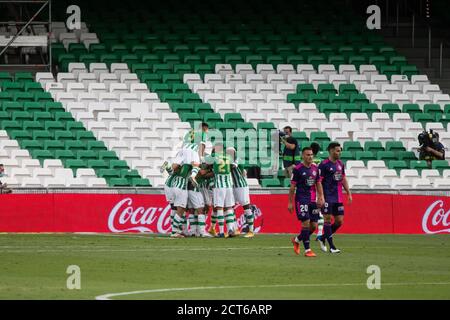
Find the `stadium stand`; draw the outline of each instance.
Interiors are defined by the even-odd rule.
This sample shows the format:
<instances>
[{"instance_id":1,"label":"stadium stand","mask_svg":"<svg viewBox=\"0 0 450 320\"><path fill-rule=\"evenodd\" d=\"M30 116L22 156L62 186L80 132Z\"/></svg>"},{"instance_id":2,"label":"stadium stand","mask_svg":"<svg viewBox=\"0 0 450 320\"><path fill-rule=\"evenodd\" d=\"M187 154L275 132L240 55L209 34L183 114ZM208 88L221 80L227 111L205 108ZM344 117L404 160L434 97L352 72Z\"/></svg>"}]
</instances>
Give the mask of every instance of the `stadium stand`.
<instances>
[{"instance_id":1,"label":"stadium stand","mask_svg":"<svg viewBox=\"0 0 450 320\"><path fill-rule=\"evenodd\" d=\"M435 161L431 170L418 157L417 135L425 129L438 131L445 146L449 144L450 97L391 46L387 45L379 33L362 28L365 20L356 17L337 2L286 2L283 9L253 1L210 2L186 1L182 4L169 1L156 8L145 2L110 1L104 7L84 2L82 29L71 33L61 21L52 24L52 54L57 64L56 73L1 73L0 116L2 150L6 153L3 161L8 171L8 184L22 186L160 186L165 182L157 167L165 160L173 157L185 134L196 121L204 121L220 131L243 129L247 130L278 129L290 124L302 147L316 140L324 151L331 140L343 144L342 160L346 163L351 188L429 188L448 184L448 161ZM264 165L264 157L255 162L262 168L262 180L249 180L251 187L280 187L288 185L288 180ZM247 166L251 166L254 154L251 141L247 141L245 148ZM65 2L54 4L63 22Z\"/></svg>"}]
</instances>

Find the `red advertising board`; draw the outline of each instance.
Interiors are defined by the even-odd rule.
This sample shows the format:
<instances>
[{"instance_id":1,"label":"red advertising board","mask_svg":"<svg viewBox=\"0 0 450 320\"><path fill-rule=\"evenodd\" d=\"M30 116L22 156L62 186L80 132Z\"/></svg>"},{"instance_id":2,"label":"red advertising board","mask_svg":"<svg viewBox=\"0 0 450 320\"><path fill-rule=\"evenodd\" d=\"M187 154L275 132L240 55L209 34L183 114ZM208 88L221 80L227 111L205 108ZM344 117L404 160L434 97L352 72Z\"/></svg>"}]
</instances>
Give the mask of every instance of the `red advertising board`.
<instances>
[{"instance_id":1,"label":"red advertising board","mask_svg":"<svg viewBox=\"0 0 450 320\"><path fill-rule=\"evenodd\" d=\"M6 194L1 196L0 223L0 232L141 232L170 233L170 209L163 195L59 194ZM403 195L367 194L354 194L352 204L345 203L345 222L339 233L374 233L378 234L389 233L412 234L435 233L450 233L450 202L448 197ZM256 231L263 233L297 233L300 225L294 214L290 214L287 209L287 194L252 195L251 198L256 216L255 223ZM241 226L244 222L241 207L236 207L238 222Z\"/></svg>"}]
</instances>

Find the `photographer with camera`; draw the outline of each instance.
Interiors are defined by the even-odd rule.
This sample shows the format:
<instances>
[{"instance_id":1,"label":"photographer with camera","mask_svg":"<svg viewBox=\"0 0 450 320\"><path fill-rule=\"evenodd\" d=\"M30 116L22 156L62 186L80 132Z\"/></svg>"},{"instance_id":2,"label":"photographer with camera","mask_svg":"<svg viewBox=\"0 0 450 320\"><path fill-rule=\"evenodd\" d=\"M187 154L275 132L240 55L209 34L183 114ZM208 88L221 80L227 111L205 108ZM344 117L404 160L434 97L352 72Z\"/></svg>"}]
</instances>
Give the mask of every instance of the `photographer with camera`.
<instances>
[{"instance_id":1,"label":"photographer with camera","mask_svg":"<svg viewBox=\"0 0 450 320\"><path fill-rule=\"evenodd\" d=\"M430 129L430 132L423 131L423 132L419 134L418 139L420 147L418 151L419 151L419 160L423 160L427 161L428 168L431 168L431 164L433 160L445 160L445 147L439 141L439 134Z\"/></svg>"},{"instance_id":2,"label":"photographer with camera","mask_svg":"<svg viewBox=\"0 0 450 320\"><path fill-rule=\"evenodd\" d=\"M292 137L292 129L289 125L283 128L283 131L279 131L280 143L285 146L282 154L283 158L283 165L285 172L285 178L291 178L294 166L300 163L301 159L299 147L298 143L296 139Z\"/></svg>"},{"instance_id":3,"label":"photographer with camera","mask_svg":"<svg viewBox=\"0 0 450 320\"><path fill-rule=\"evenodd\" d=\"M12 190L9 188L8 188L6 183L2 183L0 180L0 194L7 193L12 193ZM7 175L5 172L5 169L3 164L0 164L0 178L8 176Z\"/></svg>"}]
</instances>

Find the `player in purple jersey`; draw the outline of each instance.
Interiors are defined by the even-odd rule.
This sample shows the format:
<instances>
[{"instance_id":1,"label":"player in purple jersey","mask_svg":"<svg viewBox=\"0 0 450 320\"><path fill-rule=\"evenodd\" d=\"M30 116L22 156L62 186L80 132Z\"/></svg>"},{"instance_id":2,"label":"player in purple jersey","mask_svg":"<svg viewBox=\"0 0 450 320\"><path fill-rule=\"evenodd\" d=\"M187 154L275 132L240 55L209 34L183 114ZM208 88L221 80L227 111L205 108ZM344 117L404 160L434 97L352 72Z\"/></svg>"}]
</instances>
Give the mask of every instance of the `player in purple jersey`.
<instances>
[{"instance_id":1,"label":"player in purple jersey","mask_svg":"<svg viewBox=\"0 0 450 320\"><path fill-rule=\"evenodd\" d=\"M294 167L291 179L291 185L289 195L289 202L288 209L291 214L295 205L297 217L302 223L302 229L300 234L291 240L294 246L294 251L297 255L300 254L300 244L302 241L305 249L305 256L310 257L316 257L315 253L310 248L310 233L316 229L319 216L320 208L324 202L323 191L320 180L320 176L318 168L313 162L313 153L311 147L307 147L302 150L303 162ZM295 195L295 203L294 200L294 193Z\"/></svg>"},{"instance_id":2,"label":"player in purple jersey","mask_svg":"<svg viewBox=\"0 0 450 320\"><path fill-rule=\"evenodd\" d=\"M322 251L327 252L326 241L329 243L331 253L338 253L341 251L335 247L333 243L333 235L343 223L344 217L344 197L341 189L344 188L348 197L348 202L350 205L352 201L352 197L345 174L345 168L343 163L340 159L342 149L339 143L332 142L328 145L329 158L322 161L319 166L320 175L320 179L323 189L325 201L323 209L324 223L324 234L318 239L321 246ZM331 223L331 216L334 216L334 221L333 226Z\"/></svg>"}]
</instances>

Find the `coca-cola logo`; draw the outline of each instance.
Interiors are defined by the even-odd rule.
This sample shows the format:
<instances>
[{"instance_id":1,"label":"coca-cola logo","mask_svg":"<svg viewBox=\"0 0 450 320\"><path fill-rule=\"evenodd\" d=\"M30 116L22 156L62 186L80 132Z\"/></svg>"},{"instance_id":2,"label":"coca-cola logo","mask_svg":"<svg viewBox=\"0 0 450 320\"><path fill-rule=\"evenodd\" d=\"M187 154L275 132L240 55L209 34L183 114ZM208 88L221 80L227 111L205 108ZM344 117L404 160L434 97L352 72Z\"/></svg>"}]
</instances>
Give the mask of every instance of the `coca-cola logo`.
<instances>
[{"instance_id":1,"label":"coca-cola logo","mask_svg":"<svg viewBox=\"0 0 450 320\"><path fill-rule=\"evenodd\" d=\"M254 233L260 233L263 225L263 215L261 209L254 205L251 205L250 207L254 216ZM248 227L246 219L244 214L241 214L237 219L238 229L241 231L246 232L248 231ZM239 204L234 207L235 212L241 205Z\"/></svg>"},{"instance_id":2,"label":"coca-cola logo","mask_svg":"<svg viewBox=\"0 0 450 320\"><path fill-rule=\"evenodd\" d=\"M130 232L155 233L166 234L171 232L171 222L170 213L171 209L170 205L163 207L145 207L141 206L137 207L133 207L133 200L130 198L124 198L113 207L109 215L108 222L108 227L110 231L115 233ZM257 207L252 204L251 208L254 215L254 233L260 232L263 224L262 211ZM245 215L242 213L237 222L240 230L245 229L246 225ZM210 222L208 218L208 220L206 228L209 228Z\"/></svg>"},{"instance_id":3,"label":"coca-cola logo","mask_svg":"<svg viewBox=\"0 0 450 320\"><path fill-rule=\"evenodd\" d=\"M108 220L108 226L110 231L119 233L122 232L129 232L133 231L137 232L158 233L168 233L171 227L170 214L170 204L163 208L161 207L150 207L146 208L141 206L140 207L132 208L133 200L130 198L125 198L117 203L110 212Z\"/></svg>"},{"instance_id":4,"label":"coca-cola logo","mask_svg":"<svg viewBox=\"0 0 450 320\"><path fill-rule=\"evenodd\" d=\"M450 210L446 211L443 207L444 203L442 200L437 200L430 205L426 211L423 217L422 222L422 227L424 232L429 234L433 234L446 232L450 233Z\"/></svg>"}]
</instances>

